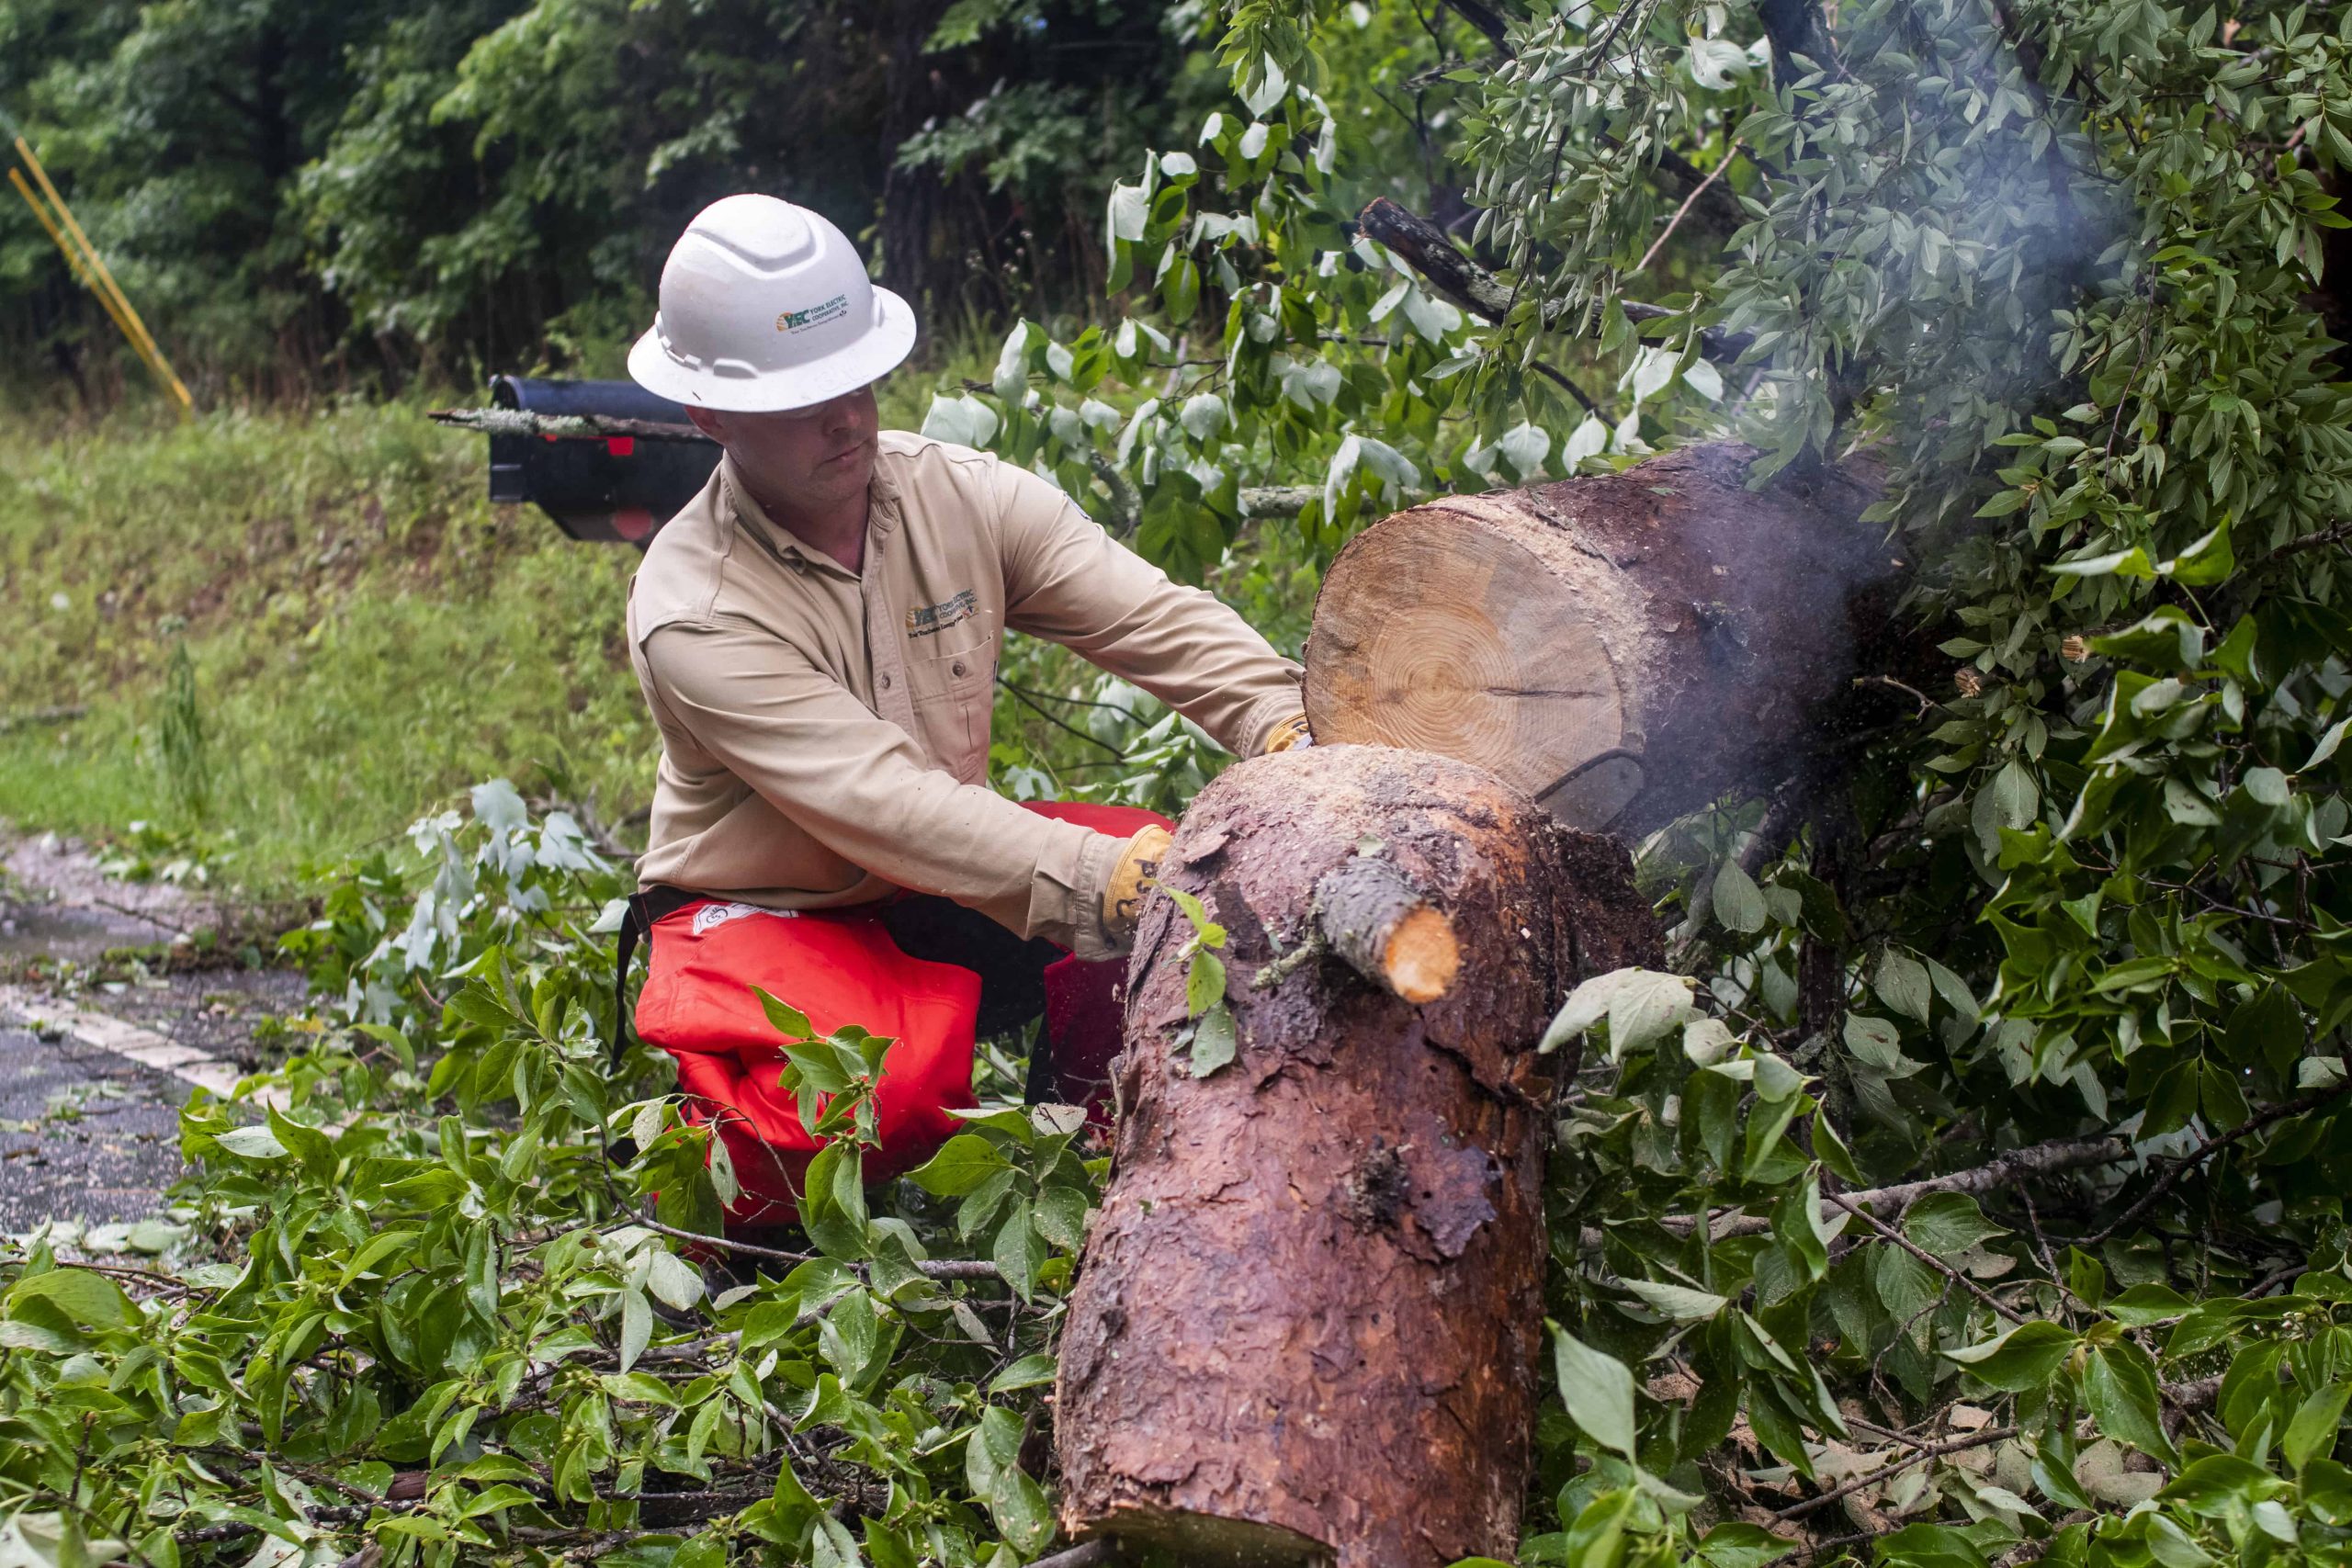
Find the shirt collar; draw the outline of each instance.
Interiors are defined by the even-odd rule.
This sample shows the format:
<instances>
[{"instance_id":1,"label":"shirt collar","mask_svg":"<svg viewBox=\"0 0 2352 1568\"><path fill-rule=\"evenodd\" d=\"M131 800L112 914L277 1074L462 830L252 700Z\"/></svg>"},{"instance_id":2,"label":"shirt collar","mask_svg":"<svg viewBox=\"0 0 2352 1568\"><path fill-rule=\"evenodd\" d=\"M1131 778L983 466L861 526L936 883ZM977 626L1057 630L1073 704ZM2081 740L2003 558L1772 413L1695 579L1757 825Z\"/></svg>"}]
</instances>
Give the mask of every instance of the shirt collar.
<instances>
[{"instance_id":1,"label":"shirt collar","mask_svg":"<svg viewBox=\"0 0 2352 1568\"><path fill-rule=\"evenodd\" d=\"M855 582L859 578L829 555L808 545L771 518L745 485L731 457L722 454L719 466L722 493L730 513L772 554ZM868 493L867 540L869 560L875 542L893 531L900 519L899 491L882 453L878 450Z\"/></svg>"}]
</instances>

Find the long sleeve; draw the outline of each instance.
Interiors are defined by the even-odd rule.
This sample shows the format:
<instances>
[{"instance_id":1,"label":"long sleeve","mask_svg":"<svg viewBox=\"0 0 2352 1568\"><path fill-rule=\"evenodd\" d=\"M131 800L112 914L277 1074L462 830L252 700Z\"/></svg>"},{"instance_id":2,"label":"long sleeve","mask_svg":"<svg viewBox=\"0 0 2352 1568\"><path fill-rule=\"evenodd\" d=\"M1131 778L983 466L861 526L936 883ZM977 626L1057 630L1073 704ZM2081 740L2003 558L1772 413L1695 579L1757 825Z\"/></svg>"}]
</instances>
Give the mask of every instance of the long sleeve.
<instances>
[{"instance_id":1,"label":"long sleeve","mask_svg":"<svg viewBox=\"0 0 2352 1568\"><path fill-rule=\"evenodd\" d=\"M1052 484L1008 463L997 468L1009 626L1066 646L1182 713L1231 751L1245 757L1259 753L1274 727L1302 711L1299 665L1282 657L1232 609L1204 591L1181 585L1119 544Z\"/></svg>"},{"instance_id":2,"label":"long sleeve","mask_svg":"<svg viewBox=\"0 0 2352 1568\"><path fill-rule=\"evenodd\" d=\"M1083 959L1113 953L1102 929L1101 897L1123 841L1072 824L1050 820L926 763L912 739L770 631L723 619L657 628L642 642L650 697L665 737L666 765L690 767L704 760L735 776L832 854L893 885L953 897L1016 931L1069 945Z\"/></svg>"}]
</instances>

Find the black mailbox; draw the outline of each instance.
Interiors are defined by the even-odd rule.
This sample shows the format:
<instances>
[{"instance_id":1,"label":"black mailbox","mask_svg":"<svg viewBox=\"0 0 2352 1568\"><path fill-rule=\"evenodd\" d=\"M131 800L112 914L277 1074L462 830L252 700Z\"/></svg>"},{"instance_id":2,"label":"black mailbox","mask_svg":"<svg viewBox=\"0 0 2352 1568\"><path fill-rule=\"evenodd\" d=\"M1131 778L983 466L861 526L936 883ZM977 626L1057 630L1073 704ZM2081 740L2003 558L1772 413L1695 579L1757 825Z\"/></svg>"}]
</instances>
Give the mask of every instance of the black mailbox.
<instances>
[{"instance_id":1,"label":"black mailbox","mask_svg":"<svg viewBox=\"0 0 2352 1568\"><path fill-rule=\"evenodd\" d=\"M584 541L626 541L642 547L654 532L702 489L721 455L716 444L618 436L595 439L493 435L490 441L490 500L537 504L571 538ZM495 407L551 415L592 415L663 423L685 423L685 409L625 380L565 380L498 376L490 384Z\"/></svg>"}]
</instances>

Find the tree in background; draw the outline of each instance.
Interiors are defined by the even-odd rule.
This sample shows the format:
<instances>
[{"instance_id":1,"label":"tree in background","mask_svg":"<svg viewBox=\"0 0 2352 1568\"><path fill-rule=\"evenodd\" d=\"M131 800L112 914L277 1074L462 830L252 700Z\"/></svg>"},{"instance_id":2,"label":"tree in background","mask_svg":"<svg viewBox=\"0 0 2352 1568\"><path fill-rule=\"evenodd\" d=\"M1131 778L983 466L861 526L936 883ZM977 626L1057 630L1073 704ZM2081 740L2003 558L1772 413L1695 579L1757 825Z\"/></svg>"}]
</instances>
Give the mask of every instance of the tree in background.
<instances>
[{"instance_id":1,"label":"tree in background","mask_svg":"<svg viewBox=\"0 0 2352 1568\"><path fill-rule=\"evenodd\" d=\"M224 0L86 8L11 0L0 8L0 104L18 116L113 266L203 386L289 391L369 377L453 376L539 365L604 368L645 319L662 254L694 210L735 189L763 189L820 208L868 240L886 276L945 326L1092 292L1102 268L1091 219L1102 170L1141 144L1184 59L1187 30L1154 6L909 0L881 7L795 1L440 0L416 6ZM106 321L82 301L28 213L11 209L0 224L0 331L69 382L113 358Z\"/></svg>"}]
</instances>

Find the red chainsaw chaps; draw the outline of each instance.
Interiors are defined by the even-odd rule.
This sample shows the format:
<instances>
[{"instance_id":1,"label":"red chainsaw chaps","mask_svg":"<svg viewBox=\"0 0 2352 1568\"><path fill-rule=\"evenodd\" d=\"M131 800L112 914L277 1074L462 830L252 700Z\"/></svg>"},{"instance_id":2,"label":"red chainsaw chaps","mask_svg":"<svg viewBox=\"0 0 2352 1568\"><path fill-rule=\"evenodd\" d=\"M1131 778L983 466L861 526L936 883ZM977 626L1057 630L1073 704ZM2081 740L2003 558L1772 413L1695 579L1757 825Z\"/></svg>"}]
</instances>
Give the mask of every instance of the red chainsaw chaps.
<instances>
[{"instance_id":1,"label":"red chainsaw chaps","mask_svg":"<svg viewBox=\"0 0 2352 1568\"><path fill-rule=\"evenodd\" d=\"M638 1035L673 1055L691 1120L717 1122L743 1194L729 1213L729 1227L783 1224L795 1219L800 1181L819 1145L800 1122L794 1095L778 1086L785 1059L781 1039L751 987L757 986L804 1012L820 1036L852 1024L892 1040L875 1095L880 1148L869 1151L864 1167L870 1180L899 1175L927 1159L959 1126L951 1111L968 1108L981 976L957 965L911 958L892 942L875 907L784 912L710 898L684 906L653 923L647 977L634 1012ZM1085 963L1065 956L1046 969L1046 1028L1065 1081L1104 1081L1119 1043L1121 961ZM1028 809L1123 837L1165 818L1136 808L1032 801Z\"/></svg>"}]
</instances>

